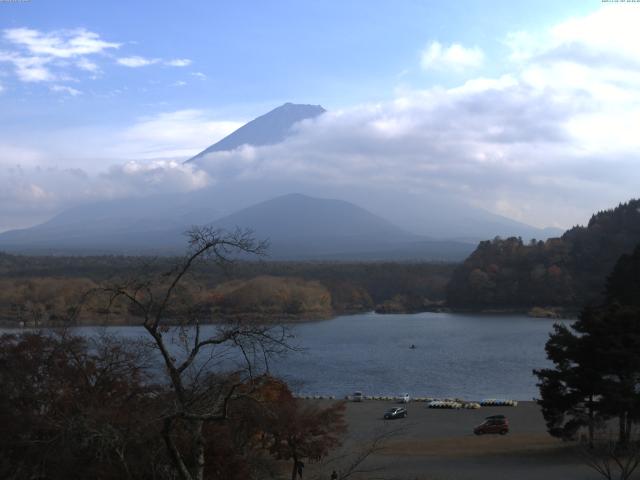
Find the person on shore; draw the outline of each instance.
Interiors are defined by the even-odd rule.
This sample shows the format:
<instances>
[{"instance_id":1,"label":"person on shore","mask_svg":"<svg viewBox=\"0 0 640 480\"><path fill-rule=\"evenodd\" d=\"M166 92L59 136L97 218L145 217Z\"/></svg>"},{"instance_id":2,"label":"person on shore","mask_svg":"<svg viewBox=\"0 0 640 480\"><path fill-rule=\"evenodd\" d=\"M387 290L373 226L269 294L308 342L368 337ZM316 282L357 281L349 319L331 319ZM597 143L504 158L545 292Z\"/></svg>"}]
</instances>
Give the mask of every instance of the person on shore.
<instances>
[{"instance_id":1,"label":"person on shore","mask_svg":"<svg viewBox=\"0 0 640 480\"><path fill-rule=\"evenodd\" d=\"M304 464L302 461L298 461L297 464L297 472L300 479L302 479Z\"/></svg>"},{"instance_id":2,"label":"person on shore","mask_svg":"<svg viewBox=\"0 0 640 480\"><path fill-rule=\"evenodd\" d=\"M331 475L330 479L333 480L338 480L338 475L335 469L334 469Z\"/></svg>"}]
</instances>

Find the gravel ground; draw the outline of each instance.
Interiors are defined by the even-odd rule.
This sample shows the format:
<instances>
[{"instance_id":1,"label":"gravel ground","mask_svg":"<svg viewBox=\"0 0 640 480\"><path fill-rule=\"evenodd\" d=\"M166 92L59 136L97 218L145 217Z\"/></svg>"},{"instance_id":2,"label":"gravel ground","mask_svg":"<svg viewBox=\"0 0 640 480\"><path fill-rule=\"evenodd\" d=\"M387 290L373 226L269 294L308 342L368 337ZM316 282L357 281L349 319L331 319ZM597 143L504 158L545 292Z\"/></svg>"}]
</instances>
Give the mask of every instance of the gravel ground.
<instances>
[{"instance_id":1,"label":"gravel ground","mask_svg":"<svg viewBox=\"0 0 640 480\"><path fill-rule=\"evenodd\" d=\"M351 452L367 447L376 436L395 431L385 442L382 450L368 457L361 467L372 471L351 477L358 479L450 480L518 479L527 480L593 480L602 478L584 465L574 446L557 440L548 435L538 406L532 402L522 402L516 407L485 407L475 410L450 410L428 409L426 403L409 403L407 419L383 420L382 415L385 410L398 404L386 401L366 401L361 403L348 403L346 415L349 427L349 433L342 452L337 452L323 465L309 465L304 478L329 478L333 467L343 471L349 459L339 458L343 452ZM509 420L511 431L506 436L494 435L475 436L472 432L474 426L482 422L485 416L505 413Z\"/></svg>"}]
</instances>

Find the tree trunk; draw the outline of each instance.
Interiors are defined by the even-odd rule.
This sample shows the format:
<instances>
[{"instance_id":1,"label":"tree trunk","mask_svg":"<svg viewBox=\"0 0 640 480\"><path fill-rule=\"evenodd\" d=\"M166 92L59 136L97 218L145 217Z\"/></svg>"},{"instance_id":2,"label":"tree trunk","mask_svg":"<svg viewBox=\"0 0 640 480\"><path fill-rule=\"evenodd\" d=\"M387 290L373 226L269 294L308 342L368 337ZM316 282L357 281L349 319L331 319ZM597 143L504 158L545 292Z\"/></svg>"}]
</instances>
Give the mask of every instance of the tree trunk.
<instances>
[{"instance_id":1,"label":"tree trunk","mask_svg":"<svg viewBox=\"0 0 640 480\"><path fill-rule=\"evenodd\" d=\"M628 428L629 424L628 413L627 411L620 413L619 418L619 445L624 446L628 443L629 437L629 432Z\"/></svg>"},{"instance_id":2,"label":"tree trunk","mask_svg":"<svg viewBox=\"0 0 640 480\"><path fill-rule=\"evenodd\" d=\"M588 435L589 439L588 440L590 449L594 448L594 419L593 397L594 396L590 395L589 400L589 414Z\"/></svg>"},{"instance_id":3,"label":"tree trunk","mask_svg":"<svg viewBox=\"0 0 640 480\"><path fill-rule=\"evenodd\" d=\"M296 480L297 474L298 461L297 457L294 456L293 459L294 460L293 465L292 471L291 480Z\"/></svg>"},{"instance_id":4,"label":"tree trunk","mask_svg":"<svg viewBox=\"0 0 640 480\"><path fill-rule=\"evenodd\" d=\"M191 475L183 460L181 455L171 437L172 423L172 419L168 418L164 420L164 426L162 433L169 455L177 471L178 475L181 480L193 480Z\"/></svg>"},{"instance_id":5,"label":"tree trunk","mask_svg":"<svg viewBox=\"0 0 640 480\"><path fill-rule=\"evenodd\" d=\"M624 429L625 427L624 416L625 415L621 414L618 416L619 424L618 444L623 444L624 442Z\"/></svg>"},{"instance_id":6,"label":"tree trunk","mask_svg":"<svg viewBox=\"0 0 640 480\"><path fill-rule=\"evenodd\" d=\"M205 458L205 445L203 433L203 420L198 420L193 422L195 451L194 452L196 467L194 478L196 480L204 480Z\"/></svg>"}]
</instances>

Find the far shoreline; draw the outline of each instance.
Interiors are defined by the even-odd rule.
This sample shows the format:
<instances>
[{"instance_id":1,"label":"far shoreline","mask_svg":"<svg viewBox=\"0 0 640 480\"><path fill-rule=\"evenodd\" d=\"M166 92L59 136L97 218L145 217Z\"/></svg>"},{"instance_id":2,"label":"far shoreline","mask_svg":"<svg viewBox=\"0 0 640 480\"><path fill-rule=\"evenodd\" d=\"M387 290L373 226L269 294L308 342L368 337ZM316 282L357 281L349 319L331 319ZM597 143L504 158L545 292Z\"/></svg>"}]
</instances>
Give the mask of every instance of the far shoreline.
<instances>
[{"instance_id":1,"label":"far shoreline","mask_svg":"<svg viewBox=\"0 0 640 480\"><path fill-rule=\"evenodd\" d=\"M201 326L218 325L229 323L240 323L244 322L269 325L293 325L328 321L343 317L371 314L383 316L400 315L417 315L426 313L488 316L489 315L518 315L547 320L577 320L578 311L573 309L564 309L560 312L551 309L554 314L532 314L533 308L498 308L482 309L438 307L415 311L410 310L402 311L380 311L376 309L371 310L336 312L330 315L323 314L299 315L264 315L256 314L222 315L216 320L199 323ZM60 323L33 325L26 324L18 325L13 321L2 319L0 323L0 328L15 331L34 329L57 329L91 327L97 328L104 327L142 327L144 323L131 321L117 322L82 322L70 324ZM169 326L179 326L179 323L165 323ZM542 308L543 313L550 311ZM562 307L552 307L558 309Z\"/></svg>"}]
</instances>

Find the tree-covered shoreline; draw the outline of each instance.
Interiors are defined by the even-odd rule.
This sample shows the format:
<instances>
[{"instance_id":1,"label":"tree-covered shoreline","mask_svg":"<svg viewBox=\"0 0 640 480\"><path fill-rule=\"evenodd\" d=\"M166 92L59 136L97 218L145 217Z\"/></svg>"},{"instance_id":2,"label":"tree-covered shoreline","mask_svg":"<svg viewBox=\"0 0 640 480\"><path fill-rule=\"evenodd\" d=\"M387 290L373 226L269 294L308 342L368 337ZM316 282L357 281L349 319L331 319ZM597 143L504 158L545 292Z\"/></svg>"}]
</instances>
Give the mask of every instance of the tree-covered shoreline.
<instances>
[{"instance_id":1,"label":"tree-covered shoreline","mask_svg":"<svg viewBox=\"0 0 640 480\"><path fill-rule=\"evenodd\" d=\"M471 308L476 309L507 308L527 310L535 307L550 308L556 307L570 311L579 311L583 305L599 303L602 299L606 278L620 256L631 253L640 242L640 200L632 200L615 208L594 214L586 227L577 226L567 231L562 237L541 241L524 242L521 238L494 239L481 242L469 258L455 269L447 289L447 305L451 308Z\"/></svg>"}]
</instances>

